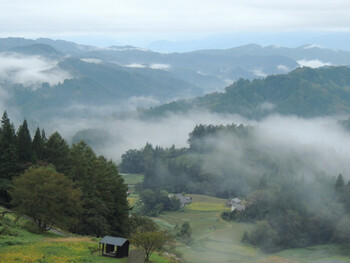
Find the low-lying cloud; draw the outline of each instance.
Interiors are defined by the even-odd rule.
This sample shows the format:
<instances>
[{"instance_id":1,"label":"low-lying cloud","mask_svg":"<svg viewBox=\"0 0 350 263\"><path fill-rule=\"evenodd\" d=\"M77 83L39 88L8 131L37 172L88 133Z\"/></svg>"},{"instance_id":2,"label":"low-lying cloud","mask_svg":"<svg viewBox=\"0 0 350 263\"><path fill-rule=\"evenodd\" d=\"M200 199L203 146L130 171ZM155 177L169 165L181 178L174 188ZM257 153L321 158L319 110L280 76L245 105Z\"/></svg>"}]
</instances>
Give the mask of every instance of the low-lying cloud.
<instances>
[{"instance_id":1,"label":"low-lying cloud","mask_svg":"<svg viewBox=\"0 0 350 263\"><path fill-rule=\"evenodd\" d=\"M147 65L139 63L132 63L125 65L125 67L136 68L146 68L147 66Z\"/></svg>"},{"instance_id":2,"label":"low-lying cloud","mask_svg":"<svg viewBox=\"0 0 350 263\"><path fill-rule=\"evenodd\" d=\"M7 91L1 87L1 84L0 86L0 113L2 114L6 109L6 105L7 101L10 97Z\"/></svg>"},{"instance_id":3,"label":"low-lying cloud","mask_svg":"<svg viewBox=\"0 0 350 263\"><path fill-rule=\"evenodd\" d=\"M255 131L254 143L272 159L284 161L295 158L303 161L297 174L314 174L319 171L334 175L341 173L347 177L350 172L350 133L342 128L338 122L341 117L331 117L308 119L291 116L272 115L260 121L249 120L237 115L214 114L206 112L194 111L188 114L173 114L162 118L141 120L133 116L119 116L99 118L58 119L46 124L44 128L50 133L57 129L69 141L78 130L98 128L107 131L110 136L103 148L95 149L99 153L119 162L122 154L129 149L140 149L148 142L158 146L169 147L173 144L177 147L187 147L188 135L197 124L241 124L253 126ZM244 158L239 142L231 143L224 138L218 138L216 154L216 160L220 156L236 156L237 162L230 162L242 165L248 165ZM261 169L257 166L248 168L253 171Z\"/></svg>"},{"instance_id":4,"label":"low-lying cloud","mask_svg":"<svg viewBox=\"0 0 350 263\"><path fill-rule=\"evenodd\" d=\"M265 77L268 75L265 73L260 69L255 69L254 71L253 69L253 74L258 77Z\"/></svg>"},{"instance_id":5,"label":"low-lying cloud","mask_svg":"<svg viewBox=\"0 0 350 263\"><path fill-rule=\"evenodd\" d=\"M14 83L22 84L23 86L28 87L36 88L40 86L44 82L48 83L52 86L64 81L66 79L71 79L72 77L70 73L58 67L58 60L53 60L47 59L40 56L26 56L16 53L0 53L0 80L8 82L13 84Z\"/></svg>"},{"instance_id":6,"label":"low-lying cloud","mask_svg":"<svg viewBox=\"0 0 350 263\"><path fill-rule=\"evenodd\" d=\"M319 60L315 59L317 60L308 60L302 59L304 60L300 60L296 62L302 67L307 67L316 68L326 66L331 66L332 64L328 62L323 62Z\"/></svg>"},{"instance_id":7,"label":"low-lying cloud","mask_svg":"<svg viewBox=\"0 0 350 263\"><path fill-rule=\"evenodd\" d=\"M147 68L159 70L166 70L170 69L171 66L168 64L154 63L150 64L142 63L131 63L126 65L125 66L125 67L136 68Z\"/></svg>"},{"instance_id":8,"label":"low-lying cloud","mask_svg":"<svg viewBox=\"0 0 350 263\"><path fill-rule=\"evenodd\" d=\"M81 61L88 63L99 64L103 63L102 62L102 60L95 58L81 58Z\"/></svg>"},{"instance_id":9,"label":"low-lying cloud","mask_svg":"<svg viewBox=\"0 0 350 263\"><path fill-rule=\"evenodd\" d=\"M290 70L290 68L284 65L278 65L277 68L278 70L285 73L285 72L289 72Z\"/></svg>"},{"instance_id":10,"label":"low-lying cloud","mask_svg":"<svg viewBox=\"0 0 350 263\"><path fill-rule=\"evenodd\" d=\"M263 111L268 111L268 112L272 111L275 107L275 105L269 102L265 102L260 105L260 109Z\"/></svg>"},{"instance_id":11,"label":"low-lying cloud","mask_svg":"<svg viewBox=\"0 0 350 263\"><path fill-rule=\"evenodd\" d=\"M160 146L169 147L174 144L177 147L183 147L187 146L188 135L197 124L228 124L233 122L242 123L244 119L237 115L223 115L201 112L193 112L187 115L170 115L164 118L149 120L141 120L132 116L123 116L111 117L111 115L105 114L105 117L87 118L80 117L75 119L57 119L45 124L45 129L50 133L57 130L69 141L76 132L83 129L101 128L109 132L110 136L107 147L103 149L99 149L99 153L114 159L115 161L119 161L122 154L129 149L137 149L142 148L147 142Z\"/></svg>"},{"instance_id":12,"label":"low-lying cloud","mask_svg":"<svg viewBox=\"0 0 350 263\"><path fill-rule=\"evenodd\" d=\"M150 64L149 67L152 69L166 70L170 69L170 65L169 64L165 64L155 63L154 64Z\"/></svg>"}]
</instances>

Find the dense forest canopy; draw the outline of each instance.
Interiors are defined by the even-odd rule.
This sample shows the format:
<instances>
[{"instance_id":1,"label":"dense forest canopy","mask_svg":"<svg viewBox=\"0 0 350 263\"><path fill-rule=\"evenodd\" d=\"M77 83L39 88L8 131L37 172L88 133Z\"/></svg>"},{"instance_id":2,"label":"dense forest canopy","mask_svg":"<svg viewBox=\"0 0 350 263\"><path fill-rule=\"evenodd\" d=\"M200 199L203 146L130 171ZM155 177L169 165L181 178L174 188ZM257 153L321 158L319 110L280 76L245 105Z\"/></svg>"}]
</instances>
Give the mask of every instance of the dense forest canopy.
<instances>
[{"instance_id":1,"label":"dense forest canopy","mask_svg":"<svg viewBox=\"0 0 350 263\"><path fill-rule=\"evenodd\" d=\"M214 93L210 94L190 100L182 100L166 104L141 112L141 116L159 116L168 113L187 112L192 109L202 109L220 113L236 113L251 118L260 118L272 113L277 113L286 115L291 114L306 117L310 117L350 113L350 67L341 66L339 67L326 67L314 69L305 67L296 69L287 74L271 75L265 78L252 80L240 79L226 88L224 93Z\"/></svg>"}]
</instances>

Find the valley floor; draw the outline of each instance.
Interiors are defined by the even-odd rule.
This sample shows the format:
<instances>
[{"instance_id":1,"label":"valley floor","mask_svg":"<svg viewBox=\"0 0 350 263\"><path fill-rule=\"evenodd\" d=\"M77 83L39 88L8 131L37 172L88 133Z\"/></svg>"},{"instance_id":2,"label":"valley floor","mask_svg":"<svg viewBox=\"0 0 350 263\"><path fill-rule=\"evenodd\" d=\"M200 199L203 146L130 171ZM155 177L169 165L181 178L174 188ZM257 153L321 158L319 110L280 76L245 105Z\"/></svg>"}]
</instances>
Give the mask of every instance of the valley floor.
<instances>
[{"instance_id":1,"label":"valley floor","mask_svg":"<svg viewBox=\"0 0 350 263\"><path fill-rule=\"evenodd\" d=\"M186 207L181 211L164 213L157 217L152 219L164 229L173 230L176 225L180 225L187 221L191 224L193 241L188 245L179 243L177 248L183 255L184 260L189 263L230 263L228 262L243 263L253 262L260 263L268 263L270 262L283 263L335 263L350 262L350 246L330 245L316 246L299 249L293 249L271 254L267 254L256 248L245 244L241 242L241 238L245 230L249 231L253 226L252 224L231 222L224 221L220 218L220 214L225 208L226 199L220 199L206 196L196 195L190 195L193 199L193 203Z\"/></svg>"}]
</instances>

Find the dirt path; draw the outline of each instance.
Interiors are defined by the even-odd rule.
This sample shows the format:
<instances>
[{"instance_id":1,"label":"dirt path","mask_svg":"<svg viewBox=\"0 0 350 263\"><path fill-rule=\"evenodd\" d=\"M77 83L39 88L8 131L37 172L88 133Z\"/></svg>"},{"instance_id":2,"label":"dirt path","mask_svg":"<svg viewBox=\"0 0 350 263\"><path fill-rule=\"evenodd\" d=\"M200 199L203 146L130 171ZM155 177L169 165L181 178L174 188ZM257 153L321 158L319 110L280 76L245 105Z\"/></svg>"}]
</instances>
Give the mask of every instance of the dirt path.
<instances>
[{"instance_id":1,"label":"dirt path","mask_svg":"<svg viewBox=\"0 0 350 263\"><path fill-rule=\"evenodd\" d=\"M67 237L65 238L46 238L42 241L47 242L92 242L92 241L90 237Z\"/></svg>"},{"instance_id":2,"label":"dirt path","mask_svg":"<svg viewBox=\"0 0 350 263\"><path fill-rule=\"evenodd\" d=\"M129 254L129 256L127 262L128 263L144 263L145 261L145 255L144 251L136 250L131 250Z\"/></svg>"}]
</instances>

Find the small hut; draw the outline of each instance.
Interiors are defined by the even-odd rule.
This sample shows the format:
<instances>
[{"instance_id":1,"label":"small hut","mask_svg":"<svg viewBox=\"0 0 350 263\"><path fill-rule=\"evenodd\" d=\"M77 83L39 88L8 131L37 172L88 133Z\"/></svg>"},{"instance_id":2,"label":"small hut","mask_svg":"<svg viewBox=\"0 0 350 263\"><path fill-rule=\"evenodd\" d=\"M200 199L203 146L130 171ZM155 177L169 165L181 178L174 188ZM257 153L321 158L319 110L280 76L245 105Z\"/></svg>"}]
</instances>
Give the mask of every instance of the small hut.
<instances>
[{"instance_id":1,"label":"small hut","mask_svg":"<svg viewBox=\"0 0 350 263\"><path fill-rule=\"evenodd\" d=\"M130 243L127 239L118 237L105 236L99 243L99 254L101 254L104 256L116 257L120 258L124 257L128 257L129 251L129 247Z\"/></svg>"}]
</instances>

